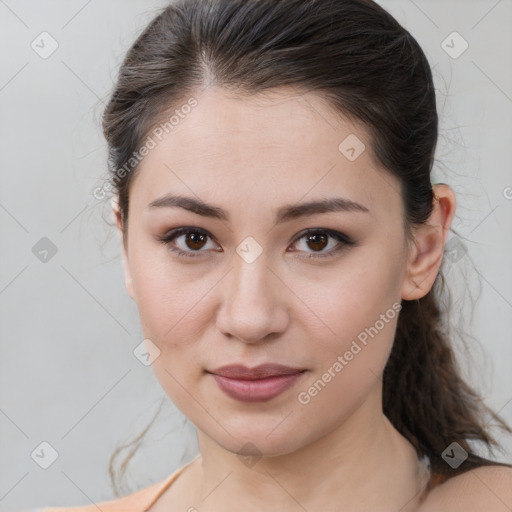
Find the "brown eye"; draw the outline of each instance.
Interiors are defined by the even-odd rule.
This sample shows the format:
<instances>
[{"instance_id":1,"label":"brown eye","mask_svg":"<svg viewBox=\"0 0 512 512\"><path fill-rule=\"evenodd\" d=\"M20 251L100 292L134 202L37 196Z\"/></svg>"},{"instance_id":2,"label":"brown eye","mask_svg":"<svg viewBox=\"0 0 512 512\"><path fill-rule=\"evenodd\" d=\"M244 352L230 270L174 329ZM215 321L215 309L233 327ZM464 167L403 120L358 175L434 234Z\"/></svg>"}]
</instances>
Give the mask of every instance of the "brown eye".
<instances>
[{"instance_id":1,"label":"brown eye","mask_svg":"<svg viewBox=\"0 0 512 512\"><path fill-rule=\"evenodd\" d=\"M323 258L333 256L349 246L355 245L355 242L348 236L340 232L332 230L319 228L309 230L300 234L293 245L300 245L298 242L305 241L303 248L298 247L299 252L306 252L305 258ZM331 245L331 240L336 241Z\"/></svg>"},{"instance_id":2,"label":"brown eye","mask_svg":"<svg viewBox=\"0 0 512 512\"><path fill-rule=\"evenodd\" d=\"M207 238L204 234L197 232L190 232L185 235L185 243L188 248L195 250L201 249L205 245Z\"/></svg>"},{"instance_id":3,"label":"brown eye","mask_svg":"<svg viewBox=\"0 0 512 512\"><path fill-rule=\"evenodd\" d=\"M305 248L299 249L298 252L304 252L306 258L322 258L334 256L343 249L357 244L350 237L338 231L316 228L318 229L310 229L304 232L297 238L293 245L297 245L299 241L305 240ZM173 230L161 237L156 237L158 241L180 256L192 257L201 256L201 253L209 252L206 249L212 249L217 252L222 252L222 248L208 247L208 241L214 239L209 233L199 228L187 227L181 227ZM332 239L335 243L331 244Z\"/></svg>"},{"instance_id":4,"label":"brown eye","mask_svg":"<svg viewBox=\"0 0 512 512\"><path fill-rule=\"evenodd\" d=\"M212 247L208 247L208 240L212 238L210 234L198 228L186 227L181 227L173 230L162 237L157 237L157 240L166 246L172 251L177 253L180 256L197 257ZM214 248L217 252L219 250Z\"/></svg>"},{"instance_id":5,"label":"brown eye","mask_svg":"<svg viewBox=\"0 0 512 512\"><path fill-rule=\"evenodd\" d=\"M325 248L328 244L328 236L319 234L310 234L312 235L307 235L306 242L310 248L315 250L316 251L320 251Z\"/></svg>"}]
</instances>

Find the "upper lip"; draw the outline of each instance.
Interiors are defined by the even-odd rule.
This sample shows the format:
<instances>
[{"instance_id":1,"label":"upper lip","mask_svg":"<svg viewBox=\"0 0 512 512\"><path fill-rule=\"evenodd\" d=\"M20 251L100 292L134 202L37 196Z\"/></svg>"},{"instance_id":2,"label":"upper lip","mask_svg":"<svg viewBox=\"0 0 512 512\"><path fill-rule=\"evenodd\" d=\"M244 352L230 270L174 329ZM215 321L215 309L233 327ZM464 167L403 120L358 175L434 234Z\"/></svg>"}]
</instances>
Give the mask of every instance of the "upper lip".
<instances>
[{"instance_id":1,"label":"upper lip","mask_svg":"<svg viewBox=\"0 0 512 512\"><path fill-rule=\"evenodd\" d=\"M295 374L304 371L304 369L290 367L278 364L270 363L266 363L250 368L240 364L226 365L210 372L214 374L230 378L249 380L254 380L268 377Z\"/></svg>"}]
</instances>

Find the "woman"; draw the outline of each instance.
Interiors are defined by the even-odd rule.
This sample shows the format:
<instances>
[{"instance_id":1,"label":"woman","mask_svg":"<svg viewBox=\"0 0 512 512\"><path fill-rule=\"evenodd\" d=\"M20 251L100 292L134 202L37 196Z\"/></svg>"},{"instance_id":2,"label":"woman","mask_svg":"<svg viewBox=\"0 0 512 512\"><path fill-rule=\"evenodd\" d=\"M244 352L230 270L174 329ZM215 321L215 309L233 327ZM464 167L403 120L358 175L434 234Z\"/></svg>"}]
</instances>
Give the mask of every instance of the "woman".
<instances>
[{"instance_id":1,"label":"woman","mask_svg":"<svg viewBox=\"0 0 512 512\"><path fill-rule=\"evenodd\" d=\"M512 509L512 468L477 455L468 440L479 441L489 448L497 445L485 426L484 413L490 412L458 373L439 302L444 244L456 209L455 193L447 184L431 184L438 120L430 65L417 42L391 15L371 0L180 0L169 5L143 32L126 56L102 123L109 146L116 223L121 235L127 292L136 301L145 338L141 356L150 364L167 395L197 428L200 455L161 482L119 499L72 510L177 511L409 511L470 510L503 511Z\"/></svg>"}]
</instances>

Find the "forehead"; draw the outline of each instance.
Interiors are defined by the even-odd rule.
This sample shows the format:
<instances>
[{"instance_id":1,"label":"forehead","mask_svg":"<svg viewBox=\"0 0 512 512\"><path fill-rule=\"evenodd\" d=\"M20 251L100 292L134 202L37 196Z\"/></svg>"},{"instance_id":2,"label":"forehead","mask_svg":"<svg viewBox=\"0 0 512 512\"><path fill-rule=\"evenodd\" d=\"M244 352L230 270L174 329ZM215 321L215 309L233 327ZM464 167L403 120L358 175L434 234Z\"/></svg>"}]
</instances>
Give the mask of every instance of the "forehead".
<instances>
[{"instance_id":1,"label":"forehead","mask_svg":"<svg viewBox=\"0 0 512 512\"><path fill-rule=\"evenodd\" d=\"M210 87L193 97L198 103L177 118L178 122L157 138L149 132L156 145L139 165L137 177L131 187L137 189L136 195L147 204L156 197L168 191L192 192L204 198L221 199L236 192L241 201L260 195L278 202L295 201L308 194L317 197L336 192L368 206L390 205L390 201L400 203L398 180L376 163L365 126L340 115L322 97L312 93L302 93L289 89L276 90L253 96L243 97L221 88ZM180 110L180 105L173 105L173 113Z\"/></svg>"}]
</instances>

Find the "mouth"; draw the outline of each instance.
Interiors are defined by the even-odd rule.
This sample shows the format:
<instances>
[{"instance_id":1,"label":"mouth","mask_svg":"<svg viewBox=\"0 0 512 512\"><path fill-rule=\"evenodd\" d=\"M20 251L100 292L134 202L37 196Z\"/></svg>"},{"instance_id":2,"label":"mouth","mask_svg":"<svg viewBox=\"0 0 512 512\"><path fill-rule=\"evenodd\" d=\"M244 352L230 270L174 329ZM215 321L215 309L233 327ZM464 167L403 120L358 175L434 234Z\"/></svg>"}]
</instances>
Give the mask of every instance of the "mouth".
<instances>
[{"instance_id":1,"label":"mouth","mask_svg":"<svg viewBox=\"0 0 512 512\"><path fill-rule=\"evenodd\" d=\"M265 364L254 368L248 368L242 365L233 365L225 366L211 372L207 371L213 378L221 390L230 397L239 401L246 402L261 402L268 401L276 397L294 385L308 370L289 367L273 364Z\"/></svg>"}]
</instances>

